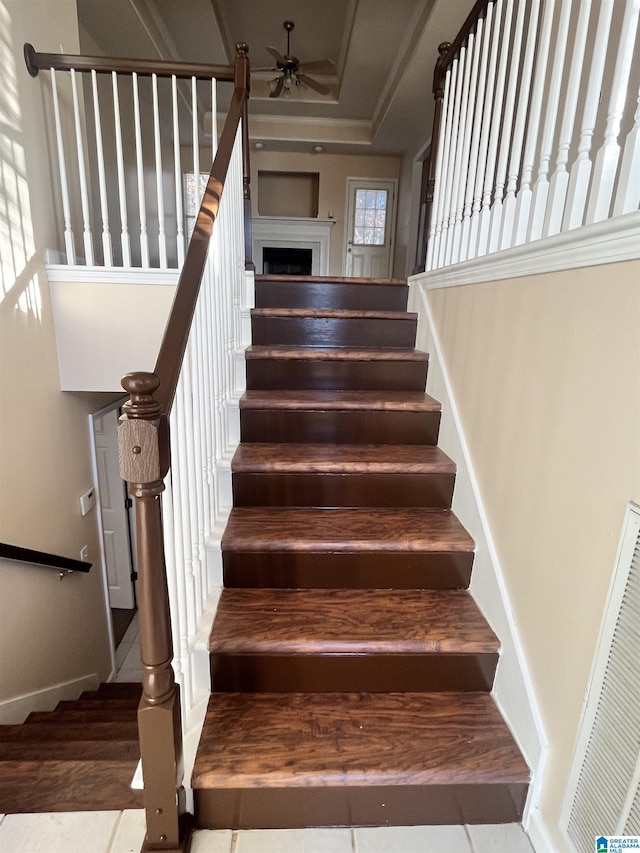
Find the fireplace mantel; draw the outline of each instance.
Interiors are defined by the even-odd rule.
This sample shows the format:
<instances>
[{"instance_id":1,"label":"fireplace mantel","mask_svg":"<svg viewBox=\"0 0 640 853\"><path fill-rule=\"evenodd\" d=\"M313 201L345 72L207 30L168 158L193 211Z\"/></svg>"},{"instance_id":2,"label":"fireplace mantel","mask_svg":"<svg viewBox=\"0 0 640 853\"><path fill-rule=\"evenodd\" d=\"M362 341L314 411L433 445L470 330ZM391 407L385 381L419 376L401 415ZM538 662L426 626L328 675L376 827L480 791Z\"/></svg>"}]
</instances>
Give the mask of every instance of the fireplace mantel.
<instances>
[{"instance_id":1,"label":"fireplace mantel","mask_svg":"<svg viewBox=\"0 0 640 853\"><path fill-rule=\"evenodd\" d=\"M254 217L252 220L253 258L258 274L263 271L263 247L292 248L306 248L312 250L312 275L329 275L330 237L331 229L336 221L332 219L326 219L291 217Z\"/></svg>"}]
</instances>

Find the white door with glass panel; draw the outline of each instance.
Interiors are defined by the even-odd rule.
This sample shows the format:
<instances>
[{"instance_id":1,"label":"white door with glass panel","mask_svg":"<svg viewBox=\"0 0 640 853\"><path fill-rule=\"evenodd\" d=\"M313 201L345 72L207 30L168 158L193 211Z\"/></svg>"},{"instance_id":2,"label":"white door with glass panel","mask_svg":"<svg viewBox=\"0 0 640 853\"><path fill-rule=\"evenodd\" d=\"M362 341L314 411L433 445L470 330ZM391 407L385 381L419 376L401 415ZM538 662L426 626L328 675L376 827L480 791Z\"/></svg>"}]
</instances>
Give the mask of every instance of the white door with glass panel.
<instances>
[{"instance_id":1,"label":"white door with glass panel","mask_svg":"<svg viewBox=\"0 0 640 853\"><path fill-rule=\"evenodd\" d=\"M347 205L345 254L343 267L345 277L363 277L390 278L392 266L392 248L395 229L395 204L397 181L390 179L383 180L347 178Z\"/></svg>"}]
</instances>

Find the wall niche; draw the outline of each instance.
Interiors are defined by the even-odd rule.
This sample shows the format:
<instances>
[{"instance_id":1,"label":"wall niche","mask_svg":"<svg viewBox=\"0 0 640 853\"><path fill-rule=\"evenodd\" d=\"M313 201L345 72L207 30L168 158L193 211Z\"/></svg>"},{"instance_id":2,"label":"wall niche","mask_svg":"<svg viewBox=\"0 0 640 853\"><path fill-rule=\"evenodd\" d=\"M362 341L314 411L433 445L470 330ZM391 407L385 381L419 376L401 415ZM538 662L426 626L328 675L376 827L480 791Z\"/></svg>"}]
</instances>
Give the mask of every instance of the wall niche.
<instances>
[{"instance_id":1,"label":"wall niche","mask_svg":"<svg viewBox=\"0 0 640 853\"><path fill-rule=\"evenodd\" d=\"M317 218L318 214L319 182L319 173L312 172L260 171L258 173L258 212L260 216Z\"/></svg>"}]
</instances>

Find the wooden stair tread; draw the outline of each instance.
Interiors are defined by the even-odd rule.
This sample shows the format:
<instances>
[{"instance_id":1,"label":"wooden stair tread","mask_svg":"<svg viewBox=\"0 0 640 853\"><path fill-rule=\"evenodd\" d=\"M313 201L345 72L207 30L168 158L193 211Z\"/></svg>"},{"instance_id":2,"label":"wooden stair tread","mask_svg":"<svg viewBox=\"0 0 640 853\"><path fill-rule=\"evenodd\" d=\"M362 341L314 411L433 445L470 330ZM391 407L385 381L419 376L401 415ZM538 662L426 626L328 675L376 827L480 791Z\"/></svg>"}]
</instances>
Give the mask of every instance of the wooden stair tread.
<instances>
[{"instance_id":1,"label":"wooden stair tread","mask_svg":"<svg viewBox=\"0 0 640 853\"><path fill-rule=\"evenodd\" d=\"M456 590L348 590L223 589L209 641L209 651L222 654L478 654L499 652L499 641L467 592Z\"/></svg>"},{"instance_id":2,"label":"wooden stair tread","mask_svg":"<svg viewBox=\"0 0 640 853\"><path fill-rule=\"evenodd\" d=\"M232 472L288 472L337 473L456 473L455 463L435 445L357 445L266 443L240 443L232 460Z\"/></svg>"},{"instance_id":3,"label":"wooden stair tread","mask_svg":"<svg viewBox=\"0 0 640 853\"><path fill-rule=\"evenodd\" d=\"M137 719L137 706L130 708L117 708L112 710L107 706L100 710L82 710L82 705L76 709L57 711L31 712L25 721L26 725L44 724L48 725L63 722L71 724L90 724L96 721L119 723Z\"/></svg>"},{"instance_id":4,"label":"wooden stair tread","mask_svg":"<svg viewBox=\"0 0 640 853\"><path fill-rule=\"evenodd\" d=\"M441 412L441 404L425 393L419 392L340 391L275 391L251 390L245 392L240 400L240 409L255 409L318 410L322 411L333 410L357 410Z\"/></svg>"},{"instance_id":5,"label":"wooden stair tread","mask_svg":"<svg viewBox=\"0 0 640 853\"><path fill-rule=\"evenodd\" d=\"M306 318L317 319L358 320L377 319L396 322L401 321L409 321L414 322L418 319L416 313L401 311L384 311L372 310L313 308L251 308L251 318L277 318L302 319Z\"/></svg>"},{"instance_id":6,"label":"wooden stair tread","mask_svg":"<svg viewBox=\"0 0 640 853\"><path fill-rule=\"evenodd\" d=\"M483 783L528 783L530 773L515 743L490 696L478 693L280 694L259 693L255 694L217 693L210 700L192 778L193 788L287 786L330 787L334 786L441 785Z\"/></svg>"},{"instance_id":7,"label":"wooden stair tread","mask_svg":"<svg viewBox=\"0 0 640 853\"><path fill-rule=\"evenodd\" d=\"M389 285L406 287L407 283L406 279L385 278L359 278L328 276L301 276L293 275L284 277L279 275L257 274L255 277L257 282L281 282L301 284L310 283L310 284L317 283L329 285L335 284L370 285Z\"/></svg>"},{"instance_id":8,"label":"wooden stair tread","mask_svg":"<svg viewBox=\"0 0 640 853\"><path fill-rule=\"evenodd\" d=\"M475 543L451 511L416 508L377 508L373 509L351 508L329 509L275 507L234 507L231 512L222 541L222 551L334 551L360 552L369 550L416 552L473 551Z\"/></svg>"},{"instance_id":9,"label":"wooden stair tread","mask_svg":"<svg viewBox=\"0 0 640 853\"><path fill-rule=\"evenodd\" d=\"M98 689L90 691L84 691L79 698L122 698L135 697L140 698L142 694L142 687L140 682L107 682L101 684Z\"/></svg>"},{"instance_id":10,"label":"wooden stair tread","mask_svg":"<svg viewBox=\"0 0 640 853\"><path fill-rule=\"evenodd\" d=\"M137 759L108 761L80 760L14 761L0 762L0 809L7 813L62 812L120 810L143 807L143 791L132 789L130 783L137 764Z\"/></svg>"},{"instance_id":11,"label":"wooden stair tread","mask_svg":"<svg viewBox=\"0 0 640 853\"><path fill-rule=\"evenodd\" d=\"M245 357L249 360L261 359L313 361L391 361L428 362L429 354L415 349L389 348L306 347L294 347L283 345L251 345L245 351Z\"/></svg>"},{"instance_id":12,"label":"wooden stair tread","mask_svg":"<svg viewBox=\"0 0 640 853\"><path fill-rule=\"evenodd\" d=\"M71 741L96 740L103 740L138 741L138 731L137 720L134 716L130 721L119 721L93 722L89 725L80 726L72 725L60 720L42 725L35 724L9 725L0 725L0 743L5 744L14 741L32 741L49 740L54 741L67 740Z\"/></svg>"},{"instance_id":13,"label":"wooden stair tread","mask_svg":"<svg viewBox=\"0 0 640 853\"><path fill-rule=\"evenodd\" d=\"M15 741L3 743L0 752L0 766L3 761L29 761L92 760L96 761L109 760L121 760L137 762L140 757L138 738L129 740L113 739L92 740L88 737L81 740L59 740L48 738L37 741Z\"/></svg>"},{"instance_id":14,"label":"wooden stair tread","mask_svg":"<svg viewBox=\"0 0 640 853\"><path fill-rule=\"evenodd\" d=\"M81 697L76 700L64 700L59 702L55 707L55 711L75 710L82 711L91 711L99 714L102 709L111 710L125 710L130 709L136 711L139 704L139 697L132 696L123 698L121 697L114 698L110 697L105 698L101 697Z\"/></svg>"}]
</instances>

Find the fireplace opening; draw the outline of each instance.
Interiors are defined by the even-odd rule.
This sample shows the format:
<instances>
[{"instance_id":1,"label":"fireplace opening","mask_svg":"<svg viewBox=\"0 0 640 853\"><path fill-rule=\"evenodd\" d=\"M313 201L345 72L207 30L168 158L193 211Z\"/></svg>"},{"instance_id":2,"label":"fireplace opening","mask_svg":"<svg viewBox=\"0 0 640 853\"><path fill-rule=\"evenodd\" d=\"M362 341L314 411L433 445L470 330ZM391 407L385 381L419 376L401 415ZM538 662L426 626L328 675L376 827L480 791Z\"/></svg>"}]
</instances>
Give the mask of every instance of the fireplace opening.
<instances>
[{"instance_id":1,"label":"fireplace opening","mask_svg":"<svg viewBox=\"0 0 640 853\"><path fill-rule=\"evenodd\" d=\"M280 275L311 275L313 250L305 248L297 248L263 247L263 274Z\"/></svg>"}]
</instances>

